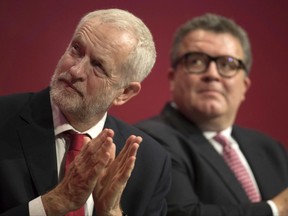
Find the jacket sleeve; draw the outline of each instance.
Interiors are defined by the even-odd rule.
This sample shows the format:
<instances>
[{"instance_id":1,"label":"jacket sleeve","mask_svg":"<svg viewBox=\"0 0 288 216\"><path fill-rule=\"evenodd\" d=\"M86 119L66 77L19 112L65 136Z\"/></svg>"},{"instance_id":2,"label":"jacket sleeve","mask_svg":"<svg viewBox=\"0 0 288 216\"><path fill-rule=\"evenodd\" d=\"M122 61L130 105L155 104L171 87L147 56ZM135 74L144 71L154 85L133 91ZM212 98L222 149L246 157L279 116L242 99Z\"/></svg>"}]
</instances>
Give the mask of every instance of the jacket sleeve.
<instances>
[{"instance_id":1,"label":"jacket sleeve","mask_svg":"<svg viewBox=\"0 0 288 216\"><path fill-rule=\"evenodd\" d=\"M19 215L24 216L29 216L29 214L28 203L26 204L20 205L16 207L14 207L2 213L0 213L0 216L15 216Z\"/></svg>"}]
</instances>

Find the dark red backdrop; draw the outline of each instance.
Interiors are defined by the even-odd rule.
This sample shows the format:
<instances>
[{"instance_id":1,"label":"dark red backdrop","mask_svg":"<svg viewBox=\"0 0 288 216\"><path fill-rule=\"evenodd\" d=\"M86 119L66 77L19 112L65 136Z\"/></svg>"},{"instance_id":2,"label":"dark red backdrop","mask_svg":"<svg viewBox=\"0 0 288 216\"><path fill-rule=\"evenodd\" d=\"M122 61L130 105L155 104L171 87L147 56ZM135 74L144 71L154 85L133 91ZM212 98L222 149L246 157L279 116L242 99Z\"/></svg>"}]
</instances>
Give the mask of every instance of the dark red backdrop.
<instances>
[{"instance_id":1,"label":"dark red backdrop","mask_svg":"<svg viewBox=\"0 0 288 216\"><path fill-rule=\"evenodd\" d=\"M288 103L286 97L288 86L285 81L288 77L287 66L288 58L288 30L287 26L288 20L287 10L288 6L288 0L240 0L201 0L128 0L124 1L100 0L96 1L74 0L51 0L47 1L31 0L0 0L0 42L1 46L0 59L0 95L28 91L34 91L47 87L56 64L68 43L76 24L82 15L91 10L116 7L128 10L140 17L150 28L154 36L158 54L157 62L152 73L144 82L140 95L121 107L112 108L111 113L128 122L132 123L155 114L161 110L162 106L169 98L168 84L167 80L168 56L172 35L177 27L188 19L206 12L214 12L233 18L248 31L251 39L254 58L251 77L253 86L247 96L246 102L242 106L237 121L240 125L256 128L268 133L288 146L288 138L286 130Z\"/></svg>"}]
</instances>

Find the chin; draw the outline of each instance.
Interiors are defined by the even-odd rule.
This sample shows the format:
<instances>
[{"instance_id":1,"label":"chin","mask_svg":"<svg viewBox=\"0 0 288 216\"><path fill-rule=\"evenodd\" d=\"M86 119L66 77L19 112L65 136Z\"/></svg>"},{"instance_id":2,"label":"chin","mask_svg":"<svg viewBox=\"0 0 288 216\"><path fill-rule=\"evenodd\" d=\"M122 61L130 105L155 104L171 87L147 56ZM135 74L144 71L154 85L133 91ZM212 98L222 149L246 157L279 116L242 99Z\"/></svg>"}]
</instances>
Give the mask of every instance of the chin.
<instances>
[{"instance_id":1,"label":"chin","mask_svg":"<svg viewBox=\"0 0 288 216\"><path fill-rule=\"evenodd\" d=\"M201 112L206 115L213 117L216 117L224 113L224 105L222 104L216 103L218 104L212 103L208 104L206 104L199 109L200 111Z\"/></svg>"},{"instance_id":2,"label":"chin","mask_svg":"<svg viewBox=\"0 0 288 216\"><path fill-rule=\"evenodd\" d=\"M54 102L62 109L70 109L74 110L77 107L82 104L82 101L78 94L74 93L76 92L67 91L66 89L61 88L55 88L51 89L51 95Z\"/></svg>"}]
</instances>

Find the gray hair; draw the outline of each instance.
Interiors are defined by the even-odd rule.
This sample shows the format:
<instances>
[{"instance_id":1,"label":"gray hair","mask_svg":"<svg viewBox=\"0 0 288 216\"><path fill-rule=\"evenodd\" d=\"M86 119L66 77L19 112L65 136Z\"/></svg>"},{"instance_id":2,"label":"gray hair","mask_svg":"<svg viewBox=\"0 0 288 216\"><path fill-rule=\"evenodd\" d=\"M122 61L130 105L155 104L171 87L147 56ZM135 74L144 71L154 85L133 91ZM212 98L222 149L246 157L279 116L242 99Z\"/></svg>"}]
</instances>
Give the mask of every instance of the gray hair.
<instances>
[{"instance_id":1,"label":"gray hair","mask_svg":"<svg viewBox=\"0 0 288 216\"><path fill-rule=\"evenodd\" d=\"M80 21L76 29L88 20L95 18L99 19L101 22L106 23L113 24L116 28L130 32L134 36L137 41L133 49L129 55L127 59L122 65L121 69L120 69L123 76L122 85L125 85L129 83L134 81L139 82L143 81L148 75L151 71L155 63L156 59L156 50L152 35L150 31L140 18L136 17L131 13L127 11L119 9L104 9L91 12L85 15Z\"/></svg>"},{"instance_id":2,"label":"gray hair","mask_svg":"<svg viewBox=\"0 0 288 216\"><path fill-rule=\"evenodd\" d=\"M252 65L252 56L250 43L249 38L247 32L243 28L238 25L231 19L215 14L208 13L201 16L192 19L183 24L179 29L175 32L170 55L171 66L175 62L178 56L179 47L183 39L187 34L198 29L210 31L216 33L228 33L238 39L242 47L244 54L244 58L243 60L247 70L246 72L248 75Z\"/></svg>"}]
</instances>

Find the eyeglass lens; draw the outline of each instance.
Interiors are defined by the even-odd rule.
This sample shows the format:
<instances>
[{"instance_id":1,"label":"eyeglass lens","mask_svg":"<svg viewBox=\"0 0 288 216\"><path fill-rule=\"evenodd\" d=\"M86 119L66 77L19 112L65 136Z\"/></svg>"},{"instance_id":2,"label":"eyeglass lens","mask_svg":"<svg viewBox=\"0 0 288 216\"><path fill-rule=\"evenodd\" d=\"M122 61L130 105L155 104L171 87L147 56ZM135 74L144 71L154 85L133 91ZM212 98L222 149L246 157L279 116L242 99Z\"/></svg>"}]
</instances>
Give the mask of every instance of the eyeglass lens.
<instances>
[{"instance_id":1,"label":"eyeglass lens","mask_svg":"<svg viewBox=\"0 0 288 216\"><path fill-rule=\"evenodd\" d=\"M212 57L204 53L188 53L182 57L184 57L184 65L189 73L201 73L205 72L208 68L210 64L211 60L212 61L216 62L217 68L220 75L228 77L233 76L237 73L238 69L242 68L241 61L235 58L228 56L226 56Z\"/></svg>"}]
</instances>

